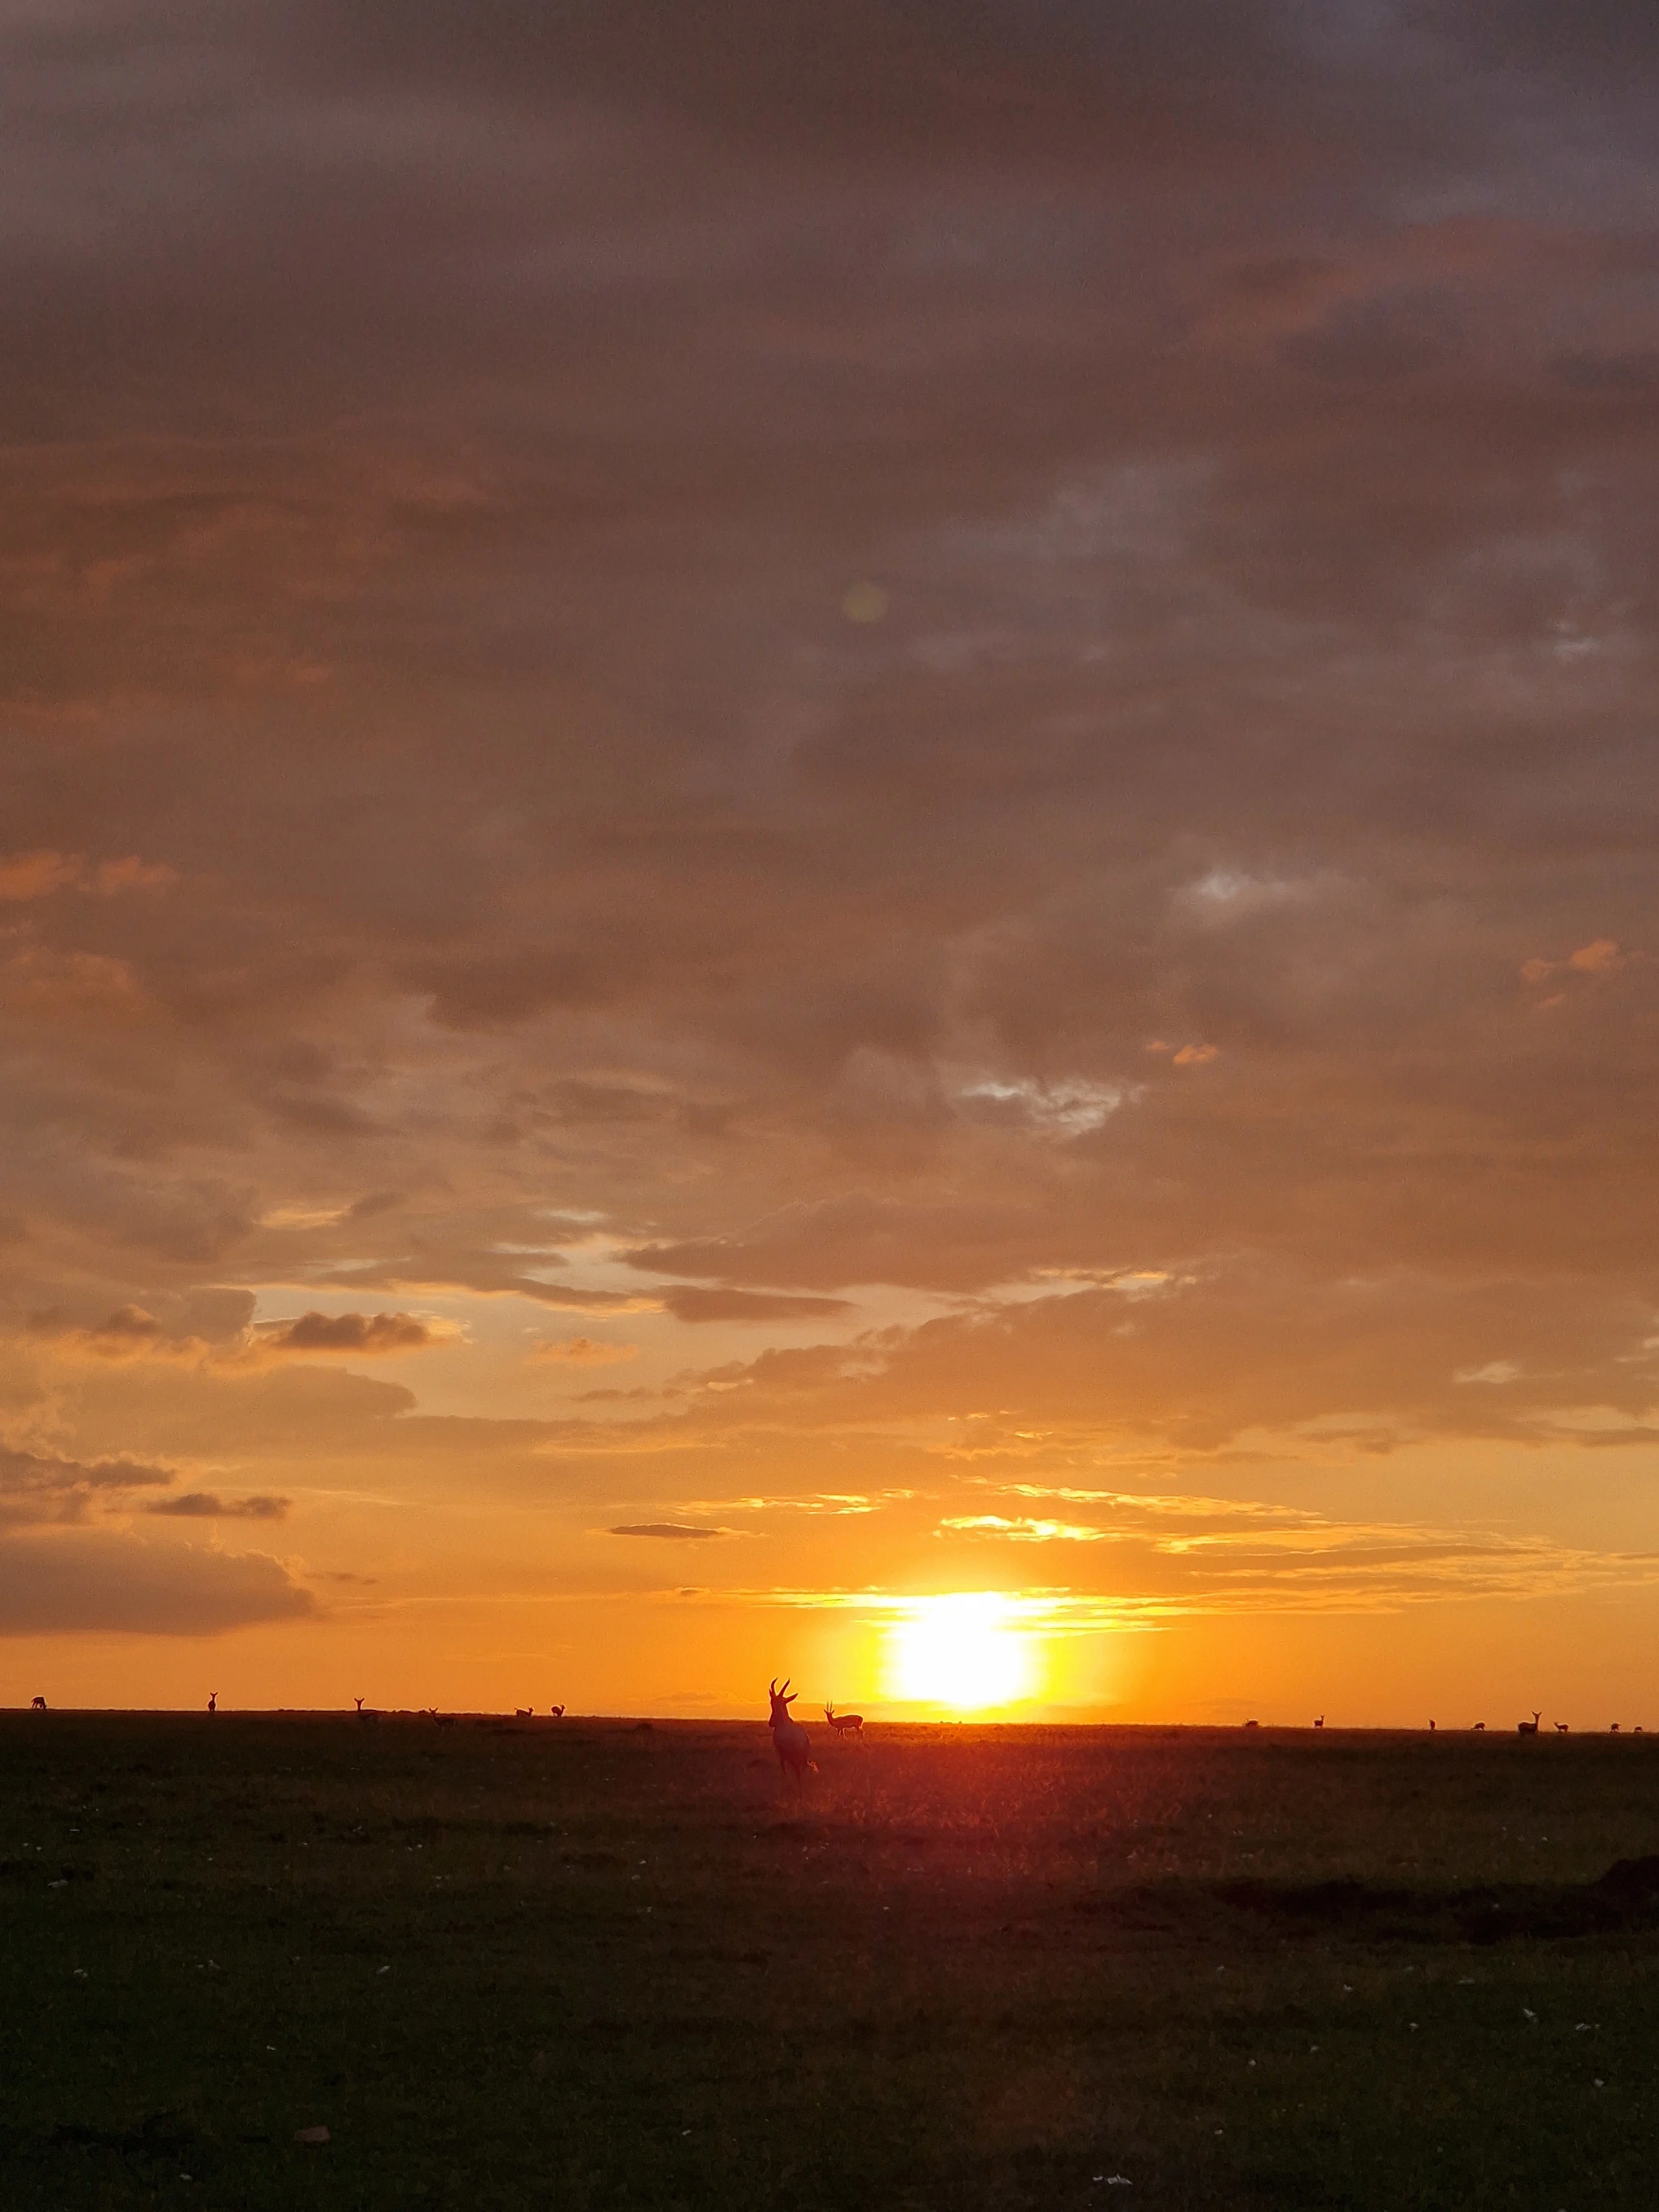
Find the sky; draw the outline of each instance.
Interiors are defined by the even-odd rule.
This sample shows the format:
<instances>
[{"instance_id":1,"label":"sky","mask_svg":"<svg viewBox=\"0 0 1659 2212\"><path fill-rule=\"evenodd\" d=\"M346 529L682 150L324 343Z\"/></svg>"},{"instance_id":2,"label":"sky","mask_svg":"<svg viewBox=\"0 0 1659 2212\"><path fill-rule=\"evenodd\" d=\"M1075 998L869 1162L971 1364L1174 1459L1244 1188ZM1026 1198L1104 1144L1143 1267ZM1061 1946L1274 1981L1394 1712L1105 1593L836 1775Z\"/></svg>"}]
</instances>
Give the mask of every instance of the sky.
<instances>
[{"instance_id":1,"label":"sky","mask_svg":"<svg viewBox=\"0 0 1659 2212\"><path fill-rule=\"evenodd\" d=\"M471 1L0 1L0 1704L425 1706L760 1716L774 1675L816 1705L1124 1721L1659 1724L1659 18L1648 0L1168 0Z\"/></svg>"}]
</instances>

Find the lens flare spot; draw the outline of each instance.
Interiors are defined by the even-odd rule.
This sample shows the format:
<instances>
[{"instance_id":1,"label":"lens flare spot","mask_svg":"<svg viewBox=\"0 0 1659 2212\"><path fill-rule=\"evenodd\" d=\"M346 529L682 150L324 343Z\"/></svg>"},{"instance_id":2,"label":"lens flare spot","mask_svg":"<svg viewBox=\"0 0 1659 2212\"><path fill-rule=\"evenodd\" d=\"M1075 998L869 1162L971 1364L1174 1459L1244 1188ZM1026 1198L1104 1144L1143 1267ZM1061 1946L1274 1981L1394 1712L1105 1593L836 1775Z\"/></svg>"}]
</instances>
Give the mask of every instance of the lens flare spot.
<instances>
[{"instance_id":1,"label":"lens flare spot","mask_svg":"<svg viewBox=\"0 0 1659 2212\"><path fill-rule=\"evenodd\" d=\"M887 1695L905 1703L942 1705L957 1711L981 1711L1013 1705L1032 1695L1038 1684L1040 1648L1013 1602L999 1593L966 1593L917 1600L909 1613L889 1629L884 1675Z\"/></svg>"}]
</instances>

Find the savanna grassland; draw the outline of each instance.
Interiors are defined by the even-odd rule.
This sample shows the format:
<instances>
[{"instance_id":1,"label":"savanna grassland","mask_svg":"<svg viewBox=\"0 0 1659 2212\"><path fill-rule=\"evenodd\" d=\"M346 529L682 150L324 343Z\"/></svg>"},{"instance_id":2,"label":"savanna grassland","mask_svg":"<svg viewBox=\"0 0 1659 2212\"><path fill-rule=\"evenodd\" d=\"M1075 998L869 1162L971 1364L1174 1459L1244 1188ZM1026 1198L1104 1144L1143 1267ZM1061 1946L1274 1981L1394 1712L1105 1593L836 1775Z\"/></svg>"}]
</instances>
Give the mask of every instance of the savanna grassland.
<instances>
[{"instance_id":1,"label":"savanna grassland","mask_svg":"<svg viewBox=\"0 0 1659 2212\"><path fill-rule=\"evenodd\" d=\"M1651 2207L1659 2125L1659 1866L1607 1870L1659 1850L1659 1740L873 1727L863 1747L814 1737L820 1771L798 1800L784 1790L760 1726L55 1714L0 1716L0 2194L11 2212L38 2207L646 2208L1222 2207Z\"/></svg>"}]
</instances>

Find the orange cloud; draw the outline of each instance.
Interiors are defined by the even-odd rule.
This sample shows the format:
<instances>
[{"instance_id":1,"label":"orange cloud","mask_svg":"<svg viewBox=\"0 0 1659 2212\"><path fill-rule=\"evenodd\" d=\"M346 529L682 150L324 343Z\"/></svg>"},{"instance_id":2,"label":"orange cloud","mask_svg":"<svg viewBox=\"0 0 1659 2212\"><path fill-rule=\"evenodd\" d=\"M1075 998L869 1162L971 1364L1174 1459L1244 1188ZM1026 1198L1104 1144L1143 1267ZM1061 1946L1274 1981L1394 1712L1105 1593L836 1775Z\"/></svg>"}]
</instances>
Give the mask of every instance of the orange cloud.
<instances>
[{"instance_id":1,"label":"orange cloud","mask_svg":"<svg viewBox=\"0 0 1659 2212\"><path fill-rule=\"evenodd\" d=\"M1219 1056L1219 1048L1211 1043L1189 1043L1175 1048L1164 1038L1154 1038L1146 1043L1144 1049L1150 1054L1170 1056L1175 1066L1200 1066L1209 1064Z\"/></svg>"},{"instance_id":2,"label":"orange cloud","mask_svg":"<svg viewBox=\"0 0 1659 2212\"><path fill-rule=\"evenodd\" d=\"M1524 981L1535 986L1565 973L1595 975L1608 973L1625 966L1634 956L1625 952L1615 940L1600 937L1571 952L1563 959L1552 961L1535 957L1523 963L1520 971Z\"/></svg>"},{"instance_id":3,"label":"orange cloud","mask_svg":"<svg viewBox=\"0 0 1659 2212\"><path fill-rule=\"evenodd\" d=\"M118 1308L94 1328L64 1326L60 1316L49 1314L32 1316L28 1328L30 1335L50 1341L55 1350L66 1353L82 1352L102 1359L118 1360L143 1358L162 1349L167 1343L160 1322L137 1303L129 1303ZM190 1348L193 1354L204 1349L199 1340L191 1340Z\"/></svg>"},{"instance_id":4,"label":"orange cloud","mask_svg":"<svg viewBox=\"0 0 1659 2212\"><path fill-rule=\"evenodd\" d=\"M0 902L25 902L38 899L78 880L85 861L54 851L46 849L16 854L0 862Z\"/></svg>"},{"instance_id":5,"label":"orange cloud","mask_svg":"<svg viewBox=\"0 0 1659 2212\"><path fill-rule=\"evenodd\" d=\"M110 897L122 891L137 890L155 894L167 890L179 881L177 871L162 863L146 863L136 855L93 863L82 855L42 848L18 853L0 860L0 902L24 903L45 897L62 889L73 888L98 897Z\"/></svg>"}]
</instances>

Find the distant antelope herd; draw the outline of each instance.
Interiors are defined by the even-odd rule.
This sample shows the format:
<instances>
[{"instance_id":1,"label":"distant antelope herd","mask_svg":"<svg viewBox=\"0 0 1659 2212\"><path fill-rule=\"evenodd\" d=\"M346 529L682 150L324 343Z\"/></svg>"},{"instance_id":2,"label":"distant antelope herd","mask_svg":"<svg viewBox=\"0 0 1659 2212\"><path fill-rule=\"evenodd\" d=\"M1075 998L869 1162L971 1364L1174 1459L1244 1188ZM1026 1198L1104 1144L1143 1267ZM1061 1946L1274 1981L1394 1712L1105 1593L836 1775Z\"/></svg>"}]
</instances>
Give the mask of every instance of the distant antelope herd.
<instances>
[{"instance_id":1,"label":"distant antelope herd","mask_svg":"<svg viewBox=\"0 0 1659 2212\"><path fill-rule=\"evenodd\" d=\"M1535 1710L1529 1720L1522 1720L1516 1724L1517 1734L1522 1736L1536 1736L1540 1733L1541 1712ZM1554 1732L1565 1735L1571 1732L1570 1723L1557 1721L1552 1723ZM1471 1733L1485 1733L1487 1723L1483 1720L1471 1724ZM1325 1727L1325 1717L1322 1715L1313 1720L1312 1727L1318 1731ZM1610 1724L1607 1731L1611 1735L1621 1733L1621 1724L1616 1722ZM1437 1732L1437 1723L1432 1718L1426 1723L1430 1732ZM1644 1734L1642 1727L1638 1724L1627 1732L1634 1735ZM1247 1720L1243 1725L1248 1729L1257 1727L1259 1723Z\"/></svg>"},{"instance_id":2,"label":"distant antelope herd","mask_svg":"<svg viewBox=\"0 0 1659 2212\"><path fill-rule=\"evenodd\" d=\"M769 1725L781 1771L787 1781L799 1786L808 1772L816 1772L807 1729L788 1711L798 1698L786 1678L781 1691L775 1678L770 1686ZM837 1740L864 1743L865 1718L860 1713L839 1711L832 1700L822 1705L825 1723ZM1531 1718L1516 1723L1517 1735L1536 1737L1541 1733L1542 1711L1534 1709ZM455 1725L457 1716L432 1708L421 1708L418 1715L443 1729ZM357 1696L354 1700L356 1717L366 1722L379 1722L382 1715ZM1607 1734L1640 1735L1645 1732L1640 1723L1624 1730L1617 1721L1609 1724ZM563 1703L547 1707L548 1718L562 1720L567 1709ZM45 1713L48 1709L46 1697L37 1693L31 1700L32 1710ZM535 1718L534 1707L514 1707L514 1717L520 1721ZM209 1715L216 1715L218 1692L209 1692L205 1707ZM1571 1732L1568 1723L1553 1721L1553 1732L1565 1736ZM1322 1731L1327 1724L1322 1713L1312 1719L1312 1729ZM1470 1724L1470 1733L1485 1733L1488 1724L1483 1720ZM1258 1729L1262 1724L1253 1717L1242 1724L1248 1730ZM1429 1732L1437 1732L1435 1720L1426 1723Z\"/></svg>"}]
</instances>

